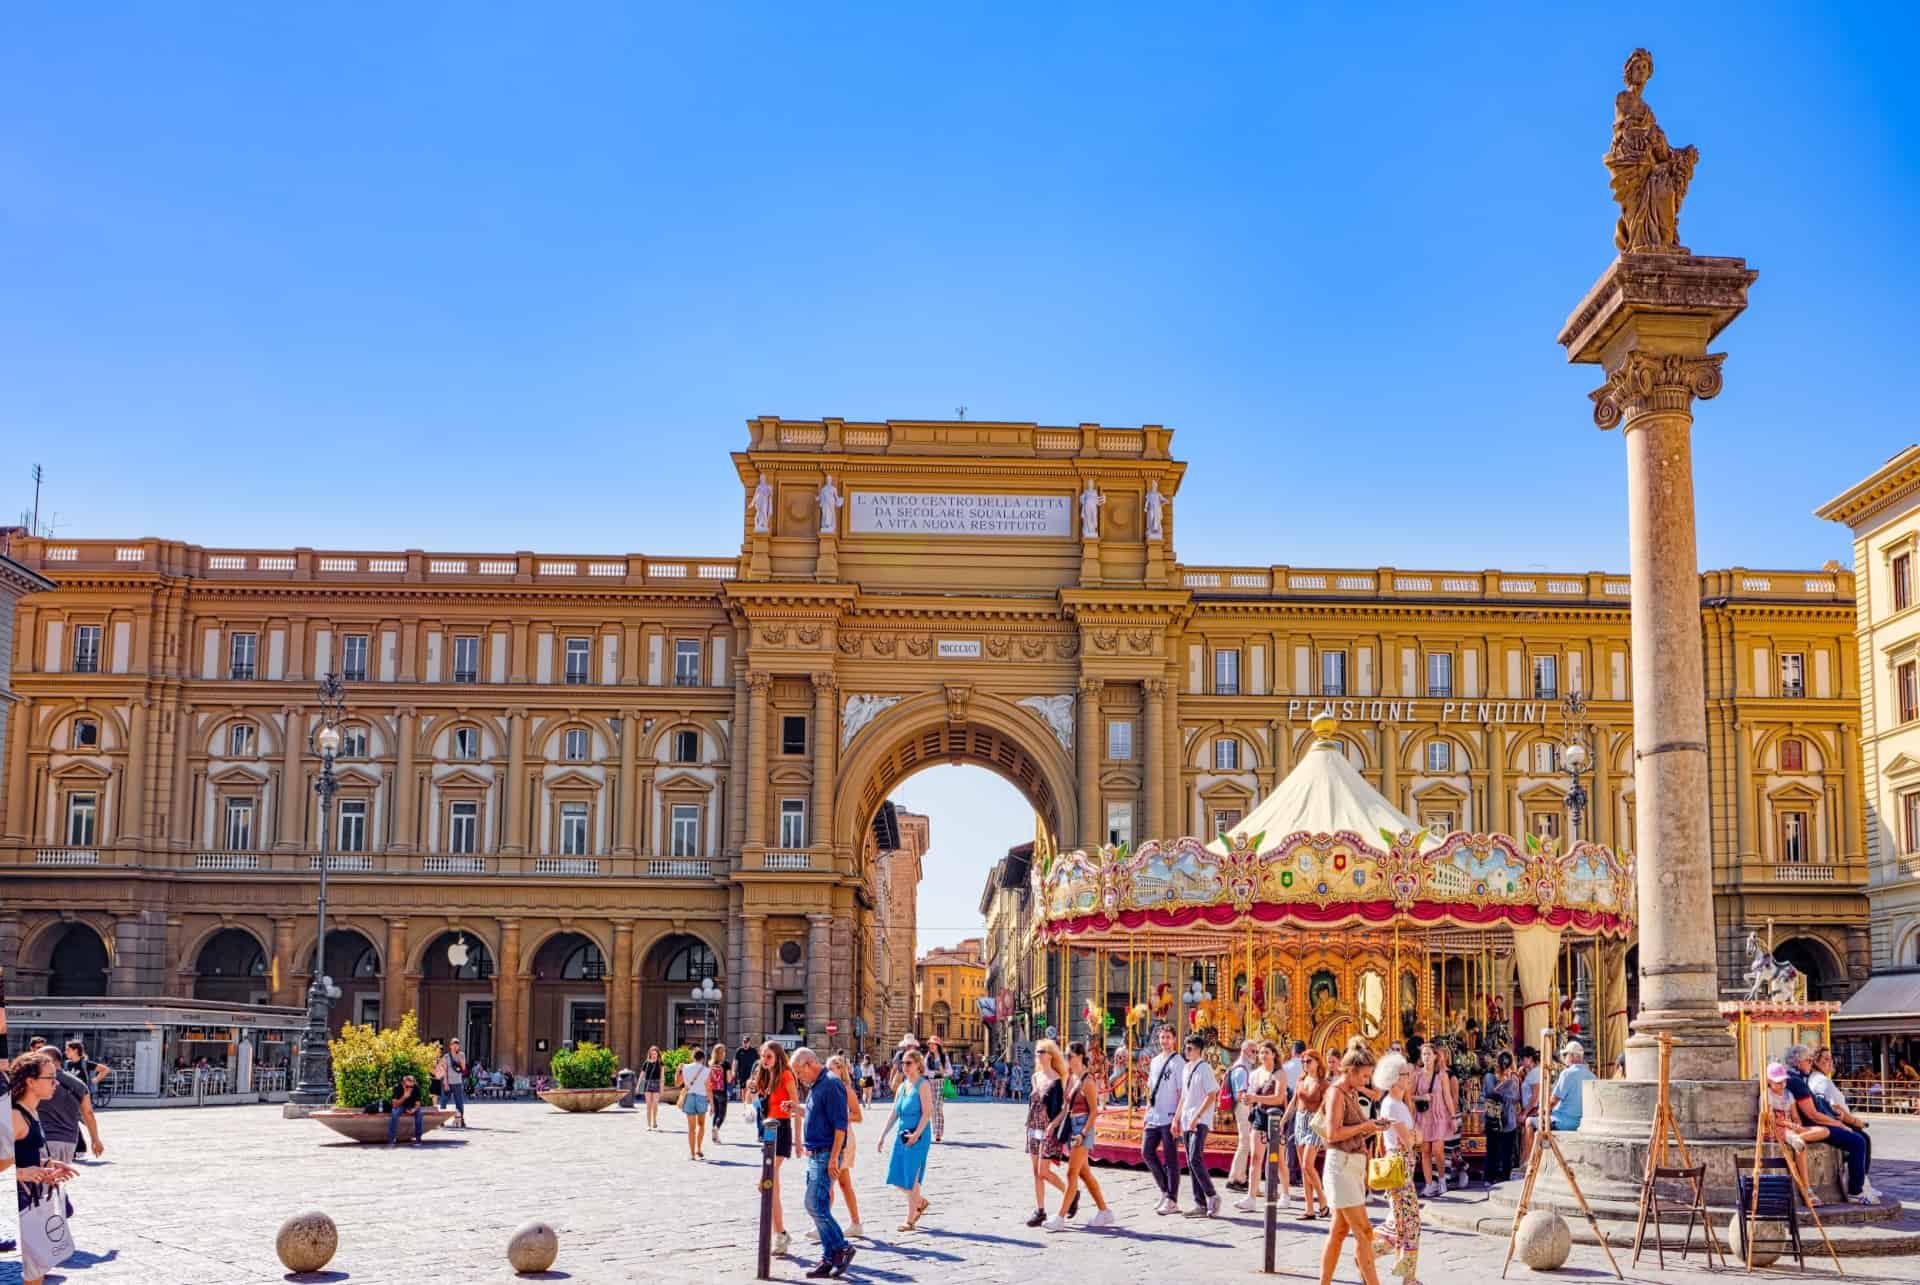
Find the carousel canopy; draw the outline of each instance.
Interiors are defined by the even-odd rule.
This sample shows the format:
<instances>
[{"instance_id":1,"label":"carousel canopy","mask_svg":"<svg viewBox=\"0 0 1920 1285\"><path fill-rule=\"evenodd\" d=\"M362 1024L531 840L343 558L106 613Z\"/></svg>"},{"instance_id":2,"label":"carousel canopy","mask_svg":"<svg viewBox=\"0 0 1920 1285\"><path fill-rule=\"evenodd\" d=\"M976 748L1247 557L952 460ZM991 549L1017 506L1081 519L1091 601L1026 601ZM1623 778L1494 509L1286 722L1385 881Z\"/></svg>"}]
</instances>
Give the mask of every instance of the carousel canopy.
<instances>
[{"instance_id":1,"label":"carousel canopy","mask_svg":"<svg viewBox=\"0 0 1920 1285\"><path fill-rule=\"evenodd\" d=\"M1332 737L1332 719L1315 719L1314 728L1316 738L1307 754L1288 776L1235 827L1235 833L1264 836L1260 846L1275 846L1292 834L1328 835L1350 833L1371 841L1416 831L1416 823L1394 806L1364 778L1348 759L1340 742ZM1225 856L1231 845L1217 836L1207 846L1210 851ZM1429 835L1421 846L1431 846L1439 841Z\"/></svg>"}]
</instances>

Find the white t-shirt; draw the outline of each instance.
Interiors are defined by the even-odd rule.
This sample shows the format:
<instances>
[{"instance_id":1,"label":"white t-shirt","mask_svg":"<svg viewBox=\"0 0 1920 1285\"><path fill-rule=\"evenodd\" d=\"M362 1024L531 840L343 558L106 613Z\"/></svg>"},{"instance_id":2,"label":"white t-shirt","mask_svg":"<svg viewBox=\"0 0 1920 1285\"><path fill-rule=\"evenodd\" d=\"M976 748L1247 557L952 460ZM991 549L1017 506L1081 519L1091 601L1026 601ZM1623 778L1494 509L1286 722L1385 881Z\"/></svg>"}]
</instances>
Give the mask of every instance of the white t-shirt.
<instances>
[{"instance_id":1,"label":"white t-shirt","mask_svg":"<svg viewBox=\"0 0 1920 1285\"><path fill-rule=\"evenodd\" d=\"M1378 1118L1403 1125L1413 1133L1417 1143L1419 1135L1412 1111L1407 1104L1389 1096L1380 1102L1377 1113ZM1395 1132L1390 1129L1383 1134L1388 1152L1403 1153L1408 1149L1401 1145Z\"/></svg>"},{"instance_id":2,"label":"white t-shirt","mask_svg":"<svg viewBox=\"0 0 1920 1285\"><path fill-rule=\"evenodd\" d=\"M682 1065L679 1074L682 1086L688 1093L703 1096L707 1093L710 1069L705 1063L691 1062Z\"/></svg>"},{"instance_id":3,"label":"white t-shirt","mask_svg":"<svg viewBox=\"0 0 1920 1285\"><path fill-rule=\"evenodd\" d=\"M1305 1068L1300 1058L1296 1056L1289 1059L1282 1064L1281 1070L1286 1080L1289 1095L1296 1093Z\"/></svg>"},{"instance_id":4,"label":"white t-shirt","mask_svg":"<svg viewBox=\"0 0 1920 1285\"><path fill-rule=\"evenodd\" d=\"M1179 1106L1180 1128L1183 1133L1197 1126L1211 1127L1213 1122L1212 1109L1208 1106L1202 1119L1202 1109L1208 1095L1218 1091L1219 1083L1211 1065L1204 1056L1176 1068L1172 1078L1180 1079L1182 1087Z\"/></svg>"},{"instance_id":5,"label":"white t-shirt","mask_svg":"<svg viewBox=\"0 0 1920 1285\"><path fill-rule=\"evenodd\" d=\"M1153 1096L1143 1117L1146 1126L1164 1126L1172 1124L1180 1105L1182 1062L1181 1053L1177 1050L1171 1053L1163 1053L1155 1056L1150 1064L1147 1079L1147 1092Z\"/></svg>"},{"instance_id":6,"label":"white t-shirt","mask_svg":"<svg viewBox=\"0 0 1920 1285\"><path fill-rule=\"evenodd\" d=\"M1539 1104L1539 1092L1542 1079L1541 1069L1537 1065L1527 1071L1522 1081L1522 1092L1520 1108L1525 1118L1530 1120L1536 1115Z\"/></svg>"},{"instance_id":7,"label":"white t-shirt","mask_svg":"<svg viewBox=\"0 0 1920 1285\"><path fill-rule=\"evenodd\" d=\"M1829 1105L1837 1111L1845 1110L1848 1104L1846 1099L1832 1079L1822 1072L1817 1071L1808 1077L1808 1086L1813 1093L1825 1098Z\"/></svg>"}]
</instances>

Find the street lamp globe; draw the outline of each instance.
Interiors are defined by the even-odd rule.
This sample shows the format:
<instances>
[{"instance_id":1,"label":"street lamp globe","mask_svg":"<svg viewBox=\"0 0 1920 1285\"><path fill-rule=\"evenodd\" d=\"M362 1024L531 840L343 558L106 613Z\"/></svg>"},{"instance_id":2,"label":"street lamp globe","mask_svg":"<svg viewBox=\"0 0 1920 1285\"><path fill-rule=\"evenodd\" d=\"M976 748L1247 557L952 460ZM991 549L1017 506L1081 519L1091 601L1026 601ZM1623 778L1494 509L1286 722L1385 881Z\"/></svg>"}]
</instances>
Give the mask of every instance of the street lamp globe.
<instances>
[{"instance_id":1,"label":"street lamp globe","mask_svg":"<svg viewBox=\"0 0 1920 1285\"><path fill-rule=\"evenodd\" d=\"M1590 755L1585 745L1577 740L1566 746L1562 752L1562 762L1567 770L1577 775L1584 772L1590 764Z\"/></svg>"},{"instance_id":2,"label":"street lamp globe","mask_svg":"<svg viewBox=\"0 0 1920 1285\"><path fill-rule=\"evenodd\" d=\"M341 732L337 726L330 723L321 726L315 734L316 747L322 755L336 755L342 740Z\"/></svg>"}]
</instances>

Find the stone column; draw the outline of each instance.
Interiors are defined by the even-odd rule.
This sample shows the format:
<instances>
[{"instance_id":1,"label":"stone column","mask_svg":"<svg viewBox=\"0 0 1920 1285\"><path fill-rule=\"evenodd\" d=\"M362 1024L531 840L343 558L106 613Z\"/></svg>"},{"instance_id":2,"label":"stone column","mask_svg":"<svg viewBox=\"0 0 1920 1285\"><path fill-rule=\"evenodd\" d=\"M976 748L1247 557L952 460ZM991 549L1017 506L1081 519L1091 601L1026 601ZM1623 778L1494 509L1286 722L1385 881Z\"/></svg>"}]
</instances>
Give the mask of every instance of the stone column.
<instances>
[{"instance_id":1,"label":"stone column","mask_svg":"<svg viewBox=\"0 0 1920 1285\"><path fill-rule=\"evenodd\" d=\"M1850 864L1864 855L1858 835L1855 806L1856 796L1849 783L1862 781L1858 735L1844 723L1835 726L1835 743L1839 746L1842 766L1840 814L1841 818L1841 844L1840 863Z\"/></svg>"},{"instance_id":2,"label":"stone column","mask_svg":"<svg viewBox=\"0 0 1920 1285\"><path fill-rule=\"evenodd\" d=\"M736 997L735 1011L739 1013L742 1029L736 1033L750 1035L758 1044L769 1034L767 1008L769 998L765 965L765 915L748 913L744 917L743 944L743 959L735 974L734 988Z\"/></svg>"},{"instance_id":3,"label":"stone column","mask_svg":"<svg viewBox=\"0 0 1920 1285\"><path fill-rule=\"evenodd\" d=\"M1145 812L1140 837L1144 839L1167 839L1175 837L1166 820L1166 704L1167 680L1163 677L1143 681L1142 775L1145 783Z\"/></svg>"},{"instance_id":4,"label":"stone column","mask_svg":"<svg viewBox=\"0 0 1920 1285\"><path fill-rule=\"evenodd\" d=\"M29 756L29 743L32 738L35 715L31 701L22 698L9 712L7 722L9 731L6 793L4 800L6 811L6 832L9 837L24 838L30 834L31 822L27 800Z\"/></svg>"},{"instance_id":5,"label":"stone column","mask_svg":"<svg viewBox=\"0 0 1920 1285\"><path fill-rule=\"evenodd\" d=\"M736 857L745 840L746 828L746 797L748 776L747 735L750 716L750 698L746 672L743 668L735 668L733 713L729 723L730 770L728 778L726 848L729 855ZM744 645L737 636L736 649Z\"/></svg>"},{"instance_id":6,"label":"stone column","mask_svg":"<svg viewBox=\"0 0 1920 1285\"><path fill-rule=\"evenodd\" d=\"M119 836L123 842L136 842L147 833L144 802L147 753L148 723L145 699L141 696L132 702L129 715L129 740L126 769L121 796Z\"/></svg>"},{"instance_id":7,"label":"stone column","mask_svg":"<svg viewBox=\"0 0 1920 1285\"><path fill-rule=\"evenodd\" d=\"M1735 809L1737 840L1729 874L1735 876L1747 859L1757 857L1760 850L1756 838L1756 824L1754 802L1751 796L1751 748L1749 732L1740 720L1732 719L1729 728L1735 751Z\"/></svg>"},{"instance_id":8,"label":"stone column","mask_svg":"<svg viewBox=\"0 0 1920 1285\"><path fill-rule=\"evenodd\" d=\"M1104 684L1099 678L1081 677L1078 687L1077 722L1077 746L1079 809L1083 846L1089 851L1096 851L1106 838L1105 821L1099 795L1099 697Z\"/></svg>"},{"instance_id":9,"label":"stone column","mask_svg":"<svg viewBox=\"0 0 1920 1285\"><path fill-rule=\"evenodd\" d=\"M301 780L301 751L303 747L305 715L297 706L283 709L284 738L280 785L276 806L278 825L277 849L293 850L302 847L305 793ZM322 836L319 848L329 850L331 836Z\"/></svg>"},{"instance_id":10,"label":"stone column","mask_svg":"<svg viewBox=\"0 0 1920 1285\"><path fill-rule=\"evenodd\" d=\"M495 971L496 1058L504 1056L511 1069L518 1075L528 1075L526 1019L520 1004L520 921L516 919L500 919L501 947Z\"/></svg>"},{"instance_id":11,"label":"stone column","mask_svg":"<svg viewBox=\"0 0 1920 1285\"><path fill-rule=\"evenodd\" d=\"M294 979L295 963L295 919L283 916L274 918L274 933L273 956L270 972L272 1004L281 1005L295 1005L301 1003L300 988Z\"/></svg>"},{"instance_id":12,"label":"stone column","mask_svg":"<svg viewBox=\"0 0 1920 1285\"><path fill-rule=\"evenodd\" d=\"M194 807L193 778L191 756L195 734L196 717L192 705L184 704L177 707L174 717L173 766L170 783L171 797L168 837L176 846L189 847L195 842L192 824Z\"/></svg>"},{"instance_id":13,"label":"stone column","mask_svg":"<svg viewBox=\"0 0 1920 1285\"><path fill-rule=\"evenodd\" d=\"M1603 430L1621 427L1627 454L1631 598L1641 1006L1627 1049L1629 1077L1640 1081L1656 1077L1660 1033L1674 1038L1673 1076L1677 1079L1729 1079L1737 1073L1734 1042L1719 1014L1712 886L1708 760L1690 435L1693 401L1719 393L1723 355L1706 353L1707 344L1745 308L1747 288L1757 275L1740 260L1664 253L1624 253L1575 310L1559 338L1573 361L1603 365L1607 382L1592 394L1594 422Z\"/></svg>"},{"instance_id":14,"label":"stone column","mask_svg":"<svg viewBox=\"0 0 1920 1285\"><path fill-rule=\"evenodd\" d=\"M392 824L393 841L389 850L396 852L412 852L415 847L415 837L418 832L416 791L415 742L417 734L414 711L410 708L403 708L396 712L396 765L392 799L394 812Z\"/></svg>"},{"instance_id":15,"label":"stone column","mask_svg":"<svg viewBox=\"0 0 1920 1285\"><path fill-rule=\"evenodd\" d=\"M382 982L382 1026L396 1026L405 1012L416 1007L409 1000L406 987L407 919L400 917L387 919L387 938L383 961Z\"/></svg>"},{"instance_id":16,"label":"stone column","mask_svg":"<svg viewBox=\"0 0 1920 1285\"><path fill-rule=\"evenodd\" d=\"M510 720L508 769L504 789L505 841L500 850L507 853L519 853L526 851L526 803L523 797L525 789L526 723L527 712L523 707L508 710Z\"/></svg>"},{"instance_id":17,"label":"stone column","mask_svg":"<svg viewBox=\"0 0 1920 1285\"><path fill-rule=\"evenodd\" d=\"M614 840L613 851L615 855L631 855L636 852L637 830L635 823L638 813L635 796L638 786L636 769L639 728L635 712L629 710L624 712L621 722L618 803L614 818Z\"/></svg>"},{"instance_id":18,"label":"stone column","mask_svg":"<svg viewBox=\"0 0 1920 1285\"><path fill-rule=\"evenodd\" d=\"M812 674L814 690L813 734L814 738L814 770L812 783L808 839L812 846L832 843L833 814L837 769L837 737L834 724L837 696L837 676L829 670Z\"/></svg>"},{"instance_id":19,"label":"stone column","mask_svg":"<svg viewBox=\"0 0 1920 1285\"><path fill-rule=\"evenodd\" d=\"M746 678L749 690L749 715L748 744L750 759L747 784L747 813L744 840L745 846L767 846L767 770L768 755L767 738L768 700L771 678L767 672L754 670L747 673Z\"/></svg>"},{"instance_id":20,"label":"stone column","mask_svg":"<svg viewBox=\"0 0 1920 1285\"><path fill-rule=\"evenodd\" d=\"M607 1046L614 1051L622 1066L636 1065L634 1006L636 982L633 963L634 924L630 921L615 921L614 926L613 953L610 970L606 980L609 1023Z\"/></svg>"},{"instance_id":21,"label":"stone column","mask_svg":"<svg viewBox=\"0 0 1920 1285\"><path fill-rule=\"evenodd\" d=\"M807 1042L817 1049L824 1050L826 1046L825 1024L829 1016L832 963L831 939L832 915L824 913L812 913L807 916L809 928L807 969L808 999Z\"/></svg>"}]
</instances>

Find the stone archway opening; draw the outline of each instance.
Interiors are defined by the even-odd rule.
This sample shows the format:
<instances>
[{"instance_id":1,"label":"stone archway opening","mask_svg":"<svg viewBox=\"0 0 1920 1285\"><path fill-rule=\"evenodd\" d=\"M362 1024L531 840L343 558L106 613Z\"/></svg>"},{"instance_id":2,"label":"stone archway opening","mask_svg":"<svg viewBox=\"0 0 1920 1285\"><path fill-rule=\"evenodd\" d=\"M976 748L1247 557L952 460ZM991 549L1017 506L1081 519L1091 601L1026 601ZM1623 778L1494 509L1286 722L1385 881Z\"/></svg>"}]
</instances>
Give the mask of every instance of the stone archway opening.
<instances>
[{"instance_id":1,"label":"stone archway opening","mask_svg":"<svg viewBox=\"0 0 1920 1285\"><path fill-rule=\"evenodd\" d=\"M724 1039L726 1006L730 999L719 956L702 938L678 932L662 939L649 950L641 970L639 1029L661 1047L710 1047ZM723 991L723 999L712 1006L693 999L693 991L708 977Z\"/></svg>"},{"instance_id":2,"label":"stone archway opening","mask_svg":"<svg viewBox=\"0 0 1920 1285\"><path fill-rule=\"evenodd\" d=\"M331 1008L330 1029L336 1037L347 1022L379 1026L397 1024L401 1014L386 1014L381 1011L382 985L382 962L373 942L361 932L348 928L329 928L326 939L324 970L342 992ZM311 961L310 946L304 954L299 976L299 991L304 996L308 984L307 967Z\"/></svg>"},{"instance_id":3,"label":"stone archway opening","mask_svg":"<svg viewBox=\"0 0 1920 1285\"><path fill-rule=\"evenodd\" d=\"M981 767L1003 778L1021 792L1051 833L1064 839L1072 833L1077 810L1068 777L1057 781L1058 769L1050 770L1049 756L1031 750L1025 741L1002 728L982 723L947 723L942 722L894 735L853 780L858 793L849 817L854 831L843 836L858 845L879 809L905 780L929 768L943 765ZM1031 736L1036 740L1051 734L1037 723Z\"/></svg>"},{"instance_id":4,"label":"stone archway opening","mask_svg":"<svg viewBox=\"0 0 1920 1285\"><path fill-rule=\"evenodd\" d=\"M476 935L455 930L442 933L429 944L422 956L416 1008L421 1038L443 1042L452 1037L461 1038L468 1061L494 1067L495 961L487 946ZM462 954L465 962L454 965L450 952Z\"/></svg>"},{"instance_id":5,"label":"stone archway opening","mask_svg":"<svg viewBox=\"0 0 1920 1285\"><path fill-rule=\"evenodd\" d=\"M266 1003L271 988L267 955L263 945L250 933L240 928L226 928L214 934L202 947L196 960L193 994L196 999L247 1004Z\"/></svg>"},{"instance_id":6,"label":"stone archway opening","mask_svg":"<svg viewBox=\"0 0 1920 1285\"><path fill-rule=\"evenodd\" d=\"M106 943L92 927L84 923L74 922L56 931L48 948L43 991L48 996L86 997L107 995L111 962Z\"/></svg>"},{"instance_id":7,"label":"stone archway opening","mask_svg":"<svg viewBox=\"0 0 1920 1285\"><path fill-rule=\"evenodd\" d=\"M1847 982L1845 971L1829 946L1817 938L1802 936L1787 938L1778 942L1774 950L1775 958L1792 965L1806 980L1806 995L1809 1000L1841 999L1845 997Z\"/></svg>"},{"instance_id":8,"label":"stone archway opening","mask_svg":"<svg viewBox=\"0 0 1920 1285\"><path fill-rule=\"evenodd\" d=\"M530 1002L528 1007L530 1072L542 1075L550 1070L552 1054L563 1045L576 1045L588 1041L604 1045L607 1038L609 964L598 943L583 933L564 930L548 938L534 954L531 966Z\"/></svg>"}]
</instances>

